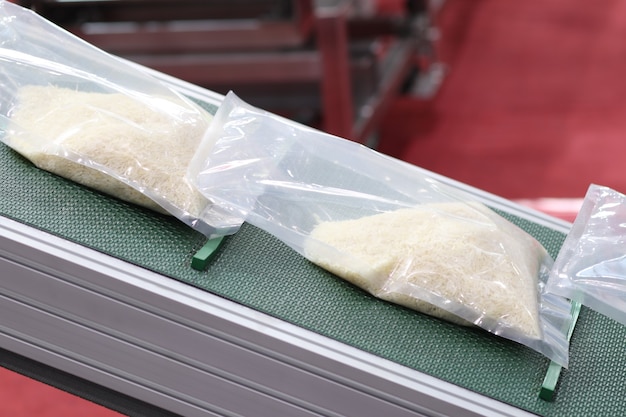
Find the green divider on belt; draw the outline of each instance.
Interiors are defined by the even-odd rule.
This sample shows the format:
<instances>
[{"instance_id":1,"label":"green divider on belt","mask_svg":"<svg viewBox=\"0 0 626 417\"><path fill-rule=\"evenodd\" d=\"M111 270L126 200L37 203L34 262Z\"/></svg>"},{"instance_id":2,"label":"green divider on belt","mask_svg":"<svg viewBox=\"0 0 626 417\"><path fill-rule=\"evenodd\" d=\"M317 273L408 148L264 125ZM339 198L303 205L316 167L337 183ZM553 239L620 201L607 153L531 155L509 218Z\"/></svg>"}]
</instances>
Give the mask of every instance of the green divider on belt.
<instances>
[{"instance_id":1,"label":"green divider on belt","mask_svg":"<svg viewBox=\"0 0 626 417\"><path fill-rule=\"evenodd\" d=\"M247 224L236 235L225 238L208 263L205 271L191 268L192 257L205 245L206 239L176 220L114 199L38 169L0 143L0 170L3 179L0 183L0 215L16 220L221 296L392 361L543 416L591 416L626 415L626 327L583 307L571 344L570 367L563 371L552 403L537 397L550 362L530 349L478 329L457 326L377 299L305 260L272 236ZM555 256L565 237L562 233L514 216L506 216L533 235Z\"/></svg>"}]
</instances>

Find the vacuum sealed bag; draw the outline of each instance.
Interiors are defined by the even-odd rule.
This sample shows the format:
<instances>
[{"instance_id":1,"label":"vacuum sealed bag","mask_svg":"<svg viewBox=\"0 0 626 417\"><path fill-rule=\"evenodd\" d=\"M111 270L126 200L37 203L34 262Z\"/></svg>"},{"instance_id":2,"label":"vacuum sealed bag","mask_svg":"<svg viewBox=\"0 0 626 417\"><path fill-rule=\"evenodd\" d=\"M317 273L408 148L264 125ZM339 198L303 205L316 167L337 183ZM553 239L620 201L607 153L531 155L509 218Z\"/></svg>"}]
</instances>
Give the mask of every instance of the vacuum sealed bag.
<instances>
[{"instance_id":1,"label":"vacuum sealed bag","mask_svg":"<svg viewBox=\"0 0 626 417\"><path fill-rule=\"evenodd\" d=\"M570 298L626 325L626 196L610 188L592 184L588 190L580 210L566 239L555 261L548 283L547 290L556 294Z\"/></svg>"},{"instance_id":2,"label":"vacuum sealed bag","mask_svg":"<svg viewBox=\"0 0 626 417\"><path fill-rule=\"evenodd\" d=\"M314 263L382 299L461 324L479 326L495 334L525 344L563 365L567 365L568 345L565 335L570 320L568 300L542 291L553 260L537 240L465 192L445 184L417 167L383 155L359 144L323 133L250 106L228 93L190 167L189 177L206 197L231 210L232 214L270 233Z\"/></svg>"},{"instance_id":3,"label":"vacuum sealed bag","mask_svg":"<svg viewBox=\"0 0 626 417\"><path fill-rule=\"evenodd\" d=\"M41 168L124 200L175 216L207 235L230 233L242 222L233 218L227 231L216 230L212 225L214 217L220 217L220 224L228 223L218 208L208 202L185 178L186 169L212 119L210 114L142 69L106 53L83 41L27 9L0 0L0 140Z\"/></svg>"}]
</instances>

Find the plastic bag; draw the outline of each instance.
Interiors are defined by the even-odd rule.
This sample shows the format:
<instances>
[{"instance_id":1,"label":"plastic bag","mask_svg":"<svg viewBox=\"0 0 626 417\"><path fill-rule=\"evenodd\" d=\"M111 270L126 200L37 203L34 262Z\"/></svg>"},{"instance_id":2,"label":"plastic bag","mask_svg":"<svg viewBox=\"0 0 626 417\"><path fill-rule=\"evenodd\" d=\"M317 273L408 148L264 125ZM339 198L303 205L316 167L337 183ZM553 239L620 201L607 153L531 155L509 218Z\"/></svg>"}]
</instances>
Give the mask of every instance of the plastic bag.
<instances>
[{"instance_id":1,"label":"plastic bag","mask_svg":"<svg viewBox=\"0 0 626 417\"><path fill-rule=\"evenodd\" d=\"M553 260L534 238L465 193L438 181L416 167L381 154L353 142L335 137L247 105L230 92L218 111L205 139L190 167L189 176L205 196L232 210L233 214L270 233L313 262L380 298L458 323L477 325L493 333L529 346L563 365L567 365L568 349L565 333L569 323L569 303L563 298L543 293L543 287Z\"/></svg>"},{"instance_id":2,"label":"plastic bag","mask_svg":"<svg viewBox=\"0 0 626 417\"><path fill-rule=\"evenodd\" d=\"M0 1L0 139L39 167L119 198L173 215L206 235L232 233L241 223L241 219L225 219L219 209L205 199L185 178L186 168L212 119L210 114L138 67L110 55L83 41L29 10L5 1ZM222 225L229 223L227 230L218 230L211 225L216 216Z\"/></svg>"},{"instance_id":3,"label":"plastic bag","mask_svg":"<svg viewBox=\"0 0 626 417\"><path fill-rule=\"evenodd\" d=\"M569 233L555 261L548 283L547 290L556 294L573 299L621 323L626 325L626 196L610 188L592 184L587 191L584 201Z\"/></svg>"}]
</instances>

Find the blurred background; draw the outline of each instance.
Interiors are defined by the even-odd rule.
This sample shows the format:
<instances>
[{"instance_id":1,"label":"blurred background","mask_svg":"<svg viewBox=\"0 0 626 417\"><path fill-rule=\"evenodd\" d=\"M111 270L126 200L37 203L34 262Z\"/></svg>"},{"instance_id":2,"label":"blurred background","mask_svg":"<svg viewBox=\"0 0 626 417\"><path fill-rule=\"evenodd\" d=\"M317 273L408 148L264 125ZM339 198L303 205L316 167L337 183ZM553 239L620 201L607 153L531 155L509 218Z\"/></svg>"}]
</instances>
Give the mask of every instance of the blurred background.
<instances>
[{"instance_id":1,"label":"blurred background","mask_svg":"<svg viewBox=\"0 0 626 417\"><path fill-rule=\"evenodd\" d=\"M619 0L545 0L537 3L508 0L148 0L71 1L35 0L14 2L30 8L102 49L222 94L232 90L248 102L372 148L434 172L572 222L590 183L598 183L626 193L626 177L621 169L626 151L626 42L626 2ZM15 416L114 416L118 414L10 371L0 369L0 414Z\"/></svg>"}]
</instances>

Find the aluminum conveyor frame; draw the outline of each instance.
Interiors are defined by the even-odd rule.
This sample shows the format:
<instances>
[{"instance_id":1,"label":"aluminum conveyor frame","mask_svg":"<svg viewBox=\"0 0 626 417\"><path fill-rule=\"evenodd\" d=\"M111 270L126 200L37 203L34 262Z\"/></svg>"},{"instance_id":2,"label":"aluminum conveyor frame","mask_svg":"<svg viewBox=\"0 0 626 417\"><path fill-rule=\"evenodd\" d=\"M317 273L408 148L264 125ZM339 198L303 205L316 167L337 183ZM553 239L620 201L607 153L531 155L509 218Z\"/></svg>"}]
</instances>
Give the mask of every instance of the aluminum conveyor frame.
<instances>
[{"instance_id":1,"label":"aluminum conveyor frame","mask_svg":"<svg viewBox=\"0 0 626 417\"><path fill-rule=\"evenodd\" d=\"M478 416L531 416L527 412L373 355L177 281L4 217L0 217L0 347L23 356L174 413L187 416ZM492 205L546 224L557 230L567 231L568 224L476 190L467 190ZM218 104L221 96L163 75L185 94Z\"/></svg>"}]
</instances>

